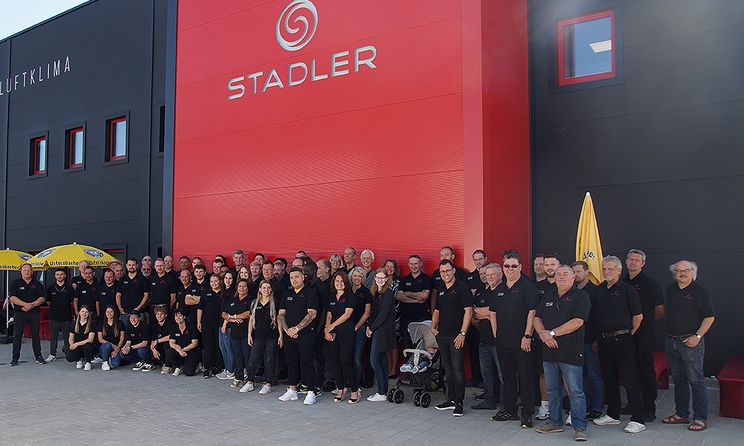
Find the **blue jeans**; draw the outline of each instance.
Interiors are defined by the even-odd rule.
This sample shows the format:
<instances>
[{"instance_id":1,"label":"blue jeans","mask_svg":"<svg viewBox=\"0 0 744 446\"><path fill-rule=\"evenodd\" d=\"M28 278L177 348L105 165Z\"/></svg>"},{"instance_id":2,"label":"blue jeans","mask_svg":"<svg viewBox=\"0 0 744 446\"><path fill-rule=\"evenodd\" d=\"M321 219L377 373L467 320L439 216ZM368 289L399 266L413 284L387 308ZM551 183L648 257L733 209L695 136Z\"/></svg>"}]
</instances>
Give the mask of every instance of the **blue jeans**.
<instances>
[{"instance_id":1,"label":"blue jeans","mask_svg":"<svg viewBox=\"0 0 744 446\"><path fill-rule=\"evenodd\" d=\"M121 351L118 355L110 356L113 350L113 346L109 341L99 346L99 355L103 361L109 360L109 363L112 368L120 365L121 359Z\"/></svg>"},{"instance_id":2,"label":"blue jeans","mask_svg":"<svg viewBox=\"0 0 744 446\"><path fill-rule=\"evenodd\" d=\"M225 370L231 373L235 372L234 362L233 351L231 344L231 333L229 327L224 334L221 329L219 330L218 341L220 350L222 354Z\"/></svg>"},{"instance_id":3,"label":"blue jeans","mask_svg":"<svg viewBox=\"0 0 744 446\"><path fill-rule=\"evenodd\" d=\"M247 342L247 337L241 338L230 338L229 341L231 346L232 354L234 361L234 367L235 379L241 380L245 379L244 370L250 362L250 354L251 348Z\"/></svg>"},{"instance_id":4,"label":"blue jeans","mask_svg":"<svg viewBox=\"0 0 744 446\"><path fill-rule=\"evenodd\" d=\"M377 393L381 395L386 395L388 390L388 369L387 352L376 352L379 339L378 333L373 333L370 356L370 362L373 369L378 390Z\"/></svg>"},{"instance_id":5,"label":"blue jeans","mask_svg":"<svg viewBox=\"0 0 744 446\"><path fill-rule=\"evenodd\" d=\"M707 392L704 382L703 366L705 350L705 342L703 338L696 347L689 347L680 340L672 339L668 337L665 340L665 352L669 365L675 387L675 398L676 414L680 417L687 419L690 414L690 390L692 390L693 420L708 421L708 401Z\"/></svg>"},{"instance_id":6,"label":"blue jeans","mask_svg":"<svg viewBox=\"0 0 744 446\"><path fill-rule=\"evenodd\" d=\"M355 333L355 337L353 351L353 361L354 371L357 383L361 386L361 378L363 367L362 357L363 357L364 348L368 338L366 336L366 326L361 326Z\"/></svg>"},{"instance_id":7,"label":"blue jeans","mask_svg":"<svg viewBox=\"0 0 744 446\"><path fill-rule=\"evenodd\" d=\"M494 365L498 376L500 388L499 396L503 400L504 393L503 378L497 354L497 349L496 345L492 345L481 343L479 345L479 359L485 396L484 402L489 405L495 407L497 403L495 398L494 373Z\"/></svg>"},{"instance_id":8,"label":"blue jeans","mask_svg":"<svg viewBox=\"0 0 744 446\"><path fill-rule=\"evenodd\" d=\"M547 388L549 404L550 422L557 426L563 426L563 407L562 400L563 388L561 378L562 376L567 388L570 402L570 411L572 426L576 429L586 430L587 426L586 411L586 402L583 390L582 366L564 363L543 361L543 367Z\"/></svg>"},{"instance_id":9,"label":"blue jeans","mask_svg":"<svg viewBox=\"0 0 744 446\"><path fill-rule=\"evenodd\" d=\"M604 386L600 369L599 357L598 353L592 350L592 344L584 344L584 358L583 381L583 388L586 398L589 411L593 412L602 413L604 406Z\"/></svg>"},{"instance_id":10,"label":"blue jeans","mask_svg":"<svg viewBox=\"0 0 744 446\"><path fill-rule=\"evenodd\" d=\"M141 361L149 364L151 357L151 352L148 346L136 349L130 349L129 354L124 354L123 351L118 355L121 360L132 361L130 362Z\"/></svg>"}]
</instances>

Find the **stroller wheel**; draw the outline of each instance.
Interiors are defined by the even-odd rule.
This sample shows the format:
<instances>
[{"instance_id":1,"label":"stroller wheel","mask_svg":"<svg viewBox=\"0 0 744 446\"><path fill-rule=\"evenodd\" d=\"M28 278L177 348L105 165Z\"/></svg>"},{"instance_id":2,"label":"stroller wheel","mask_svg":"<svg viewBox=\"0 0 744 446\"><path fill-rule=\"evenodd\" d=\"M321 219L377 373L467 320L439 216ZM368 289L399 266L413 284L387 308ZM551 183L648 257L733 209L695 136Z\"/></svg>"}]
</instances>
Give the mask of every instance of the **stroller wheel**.
<instances>
[{"instance_id":1,"label":"stroller wheel","mask_svg":"<svg viewBox=\"0 0 744 446\"><path fill-rule=\"evenodd\" d=\"M387 395L387 398L389 402L393 402L394 400L394 396L397 389L393 388L394 389L390 389Z\"/></svg>"},{"instance_id":2,"label":"stroller wheel","mask_svg":"<svg viewBox=\"0 0 744 446\"><path fill-rule=\"evenodd\" d=\"M414 394L413 401L415 406L418 407L421 405L421 391L416 391Z\"/></svg>"},{"instance_id":3,"label":"stroller wheel","mask_svg":"<svg viewBox=\"0 0 744 446\"><path fill-rule=\"evenodd\" d=\"M423 393L420 397L420 406L424 408L428 408L430 406L431 402L431 395L427 393Z\"/></svg>"},{"instance_id":4,"label":"stroller wheel","mask_svg":"<svg viewBox=\"0 0 744 446\"><path fill-rule=\"evenodd\" d=\"M397 389L394 394L394 403L399 404L403 403L405 396L405 395L402 389Z\"/></svg>"}]
</instances>

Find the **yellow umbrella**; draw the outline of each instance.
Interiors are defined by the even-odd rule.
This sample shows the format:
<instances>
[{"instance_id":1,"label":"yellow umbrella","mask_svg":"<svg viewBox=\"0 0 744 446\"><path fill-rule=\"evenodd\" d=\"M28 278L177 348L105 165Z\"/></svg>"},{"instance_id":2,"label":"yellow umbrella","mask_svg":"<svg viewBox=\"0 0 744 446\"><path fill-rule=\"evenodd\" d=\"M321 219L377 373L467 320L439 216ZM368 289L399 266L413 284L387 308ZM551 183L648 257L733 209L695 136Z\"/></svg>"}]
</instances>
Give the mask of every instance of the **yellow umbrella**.
<instances>
[{"instance_id":1,"label":"yellow umbrella","mask_svg":"<svg viewBox=\"0 0 744 446\"><path fill-rule=\"evenodd\" d=\"M0 251L0 271L17 271L22 264L28 263L32 256L30 254L23 252L9 249L5 249Z\"/></svg>"},{"instance_id":2,"label":"yellow umbrella","mask_svg":"<svg viewBox=\"0 0 744 446\"><path fill-rule=\"evenodd\" d=\"M105 267L116 258L101 250L91 246L74 243L73 244L63 245L47 248L29 259L29 263L36 268L73 268L78 266L79 262L85 260L93 267Z\"/></svg>"},{"instance_id":3,"label":"yellow umbrella","mask_svg":"<svg viewBox=\"0 0 744 446\"><path fill-rule=\"evenodd\" d=\"M599 284L604 280L602 275L601 262L603 257L598 226L591 196L589 192L587 192L583 203L578 225L576 244L576 260L583 260L589 265L589 279L595 284Z\"/></svg>"}]
</instances>

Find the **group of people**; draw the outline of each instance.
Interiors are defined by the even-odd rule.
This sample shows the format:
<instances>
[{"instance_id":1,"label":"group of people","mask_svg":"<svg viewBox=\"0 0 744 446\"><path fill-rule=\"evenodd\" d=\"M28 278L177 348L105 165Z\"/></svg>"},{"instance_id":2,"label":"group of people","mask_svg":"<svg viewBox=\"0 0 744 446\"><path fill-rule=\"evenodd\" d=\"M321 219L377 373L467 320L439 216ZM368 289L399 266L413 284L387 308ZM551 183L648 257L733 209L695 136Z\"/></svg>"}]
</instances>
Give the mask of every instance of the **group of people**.
<instances>
[{"instance_id":1,"label":"group of people","mask_svg":"<svg viewBox=\"0 0 744 446\"><path fill-rule=\"evenodd\" d=\"M655 418L656 382L653 362L655 322L666 314L666 354L675 384L676 412L662 420L669 424L686 424L691 432L707 429L707 396L703 380L704 337L714 321L711 300L697 281L697 264L683 259L670 267L675 280L666 288L666 303L660 284L643 272L647 255L640 250L629 250L624 263L614 255L602 259L603 282L596 285L589 280L589 267L583 260L563 265L556 255L538 255L534 258L532 279L524 273L521 255L512 249L504 252L500 263L490 263L483 249L471 255L475 268L470 273L455 265L455 251L447 245L440 250L438 267L427 276L420 255L408 256L409 275L402 276L397 262L391 258L374 270L374 253L368 248L361 253L361 265L356 264L356 249L349 247L340 255L314 260L300 250L291 262L257 253L247 266L244 251L234 250L232 268L221 254L214 257L209 274L201 258L180 257L177 272L172 257L111 262L98 280L87 262L80 262L80 274L69 280L65 268L54 271L54 282L45 287L35 279L31 265L25 264L10 288L9 300L14 308L14 339L11 367L18 364L24 327L29 324L35 358L41 364L55 360L61 331L65 358L86 371L99 362L103 371L131 362L134 370L147 372L159 367L162 374L216 376L243 393L253 391L262 377L261 395L269 394L285 368L288 387L278 400L295 401L304 392L304 404L312 405L324 390L332 390L334 402L359 403L366 356L372 368L377 391L367 401L387 401L389 377L397 372L398 347L414 345L407 328L410 323L429 322L446 375L446 400L434 407L462 417L465 394L465 351L469 353L472 373L470 385L482 382L484 391L473 410L496 410L493 421L519 421L523 428L533 428L533 417L546 421L535 428L540 433L563 432L564 390L571 407L567 423L573 426L576 440L585 440L588 420L599 426L620 424L621 413L632 415L624 431L638 434ZM49 304L50 354L46 359L41 355L39 309ZM628 404L621 408L620 383L626 388ZM694 408L690 417L690 389Z\"/></svg>"}]
</instances>

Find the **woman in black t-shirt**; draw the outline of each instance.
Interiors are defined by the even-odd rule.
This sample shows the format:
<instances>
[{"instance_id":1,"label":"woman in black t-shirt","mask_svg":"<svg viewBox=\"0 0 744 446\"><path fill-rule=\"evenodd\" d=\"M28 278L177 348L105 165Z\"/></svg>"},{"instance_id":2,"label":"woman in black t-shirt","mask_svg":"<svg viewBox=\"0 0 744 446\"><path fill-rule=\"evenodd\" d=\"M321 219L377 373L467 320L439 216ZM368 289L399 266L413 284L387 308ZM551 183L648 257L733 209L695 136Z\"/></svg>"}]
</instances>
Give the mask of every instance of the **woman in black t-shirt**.
<instances>
[{"instance_id":1,"label":"woman in black t-shirt","mask_svg":"<svg viewBox=\"0 0 744 446\"><path fill-rule=\"evenodd\" d=\"M356 307L352 315L354 322L355 338L353 356L353 360L356 382L360 385L363 366L363 355L368 338L366 336L366 328L371 312L371 296L368 288L364 286L364 282L366 273L362 267L354 267L350 273L351 288L356 298Z\"/></svg>"},{"instance_id":2,"label":"woman in black t-shirt","mask_svg":"<svg viewBox=\"0 0 744 446\"><path fill-rule=\"evenodd\" d=\"M110 304L105 307L104 313L104 317L98 329L99 355L103 361L102 366L102 370L107 371L119 365L121 361L120 351L125 343L125 329L123 324L117 315L117 311L114 305Z\"/></svg>"},{"instance_id":3,"label":"woman in black t-shirt","mask_svg":"<svg viewBox=\"0 0 744 446\"><path fill-rule=\"evenodd\" d=\"M225 334L229 332L230 340L230 347L232 352L235 377L230 386L233 388L242 388L244 384L244 369L249 361L250 353L250 348L247 341L248 330L247 329L247 321L250 315L249 306L250 302L248 298L249 286L247 280L240 280L237 285L237 294L230 298L223 299L222 315L223 321L221 332Z\"/></svg>"},{"instance_id":4,"label":"woman in black t-shirt","mask_svg":"<svg viewBox=\"0 0 744 446\"><path fill-rule=\"evenodd\" d=\"M218 339L221 322L221 307L223 295L222 282L221 278L216 275L212 275L209 280L210 288L200 299L197 312L197 328L202 334L202 341L203 345L202 354L202 361L204 369L213 374L220 366L223 362L221 352L219 348Z\"/></svg>"},{"instance_id":5,"label":"woman in black t-shirt","mask_svg":"<svg viewBox=\"0 0 744 446\"><path fill-rule=\"evenodd\" d=\"M328 368L335 381L337 392L333 402L337 403L344 400L346 387L350 389L352 393L348 403L353 404L359 401L358 385L353 368L354 328L354 322L352 316L356 306L356 297L351 290L351 286L347 274L341 270L333 275L332 284L335 291L328 304L328 309L325 318L325 339L328 344Z\"/></svg>"},{"instance_id":6,"label":"woman in black t-shirt","mask_svg":"<svg viewBox=\"0 0 744 446\"><path fill-rule=\"evenodd\" d=\"M177 376L182 373L187 376L193 376L196 372L197 367L201 358L198 338L198 334L194 327L186 323L185 311L182 309L177 309L174 313L174 324L169 337L169 344L170 348L166 350L166 366L174 370L172 376Z\"/></svg>"},{"instance_id":7,"label":"woman in black t-shirt","mask_svg":"<svg viewBox=\"0 0 744 446\"><path fill-rule=\"evenodd\" d=\"M94 345L94 341L96 333L91 315L87 305L82 305L78 311L78 314L74 324L69 334L69 348L66 356L67 362L75 362L78 369L83 368L87 371L91 370L91 363L95 350Z\"/></svg>"},{"instance_id":8,"label":"woman in black t-shirt","mask_svg":"<svg viewBox=\"0 0 744 446\"><path fill-rule=\"evenodd\" d=\"M250 306L250 318L248 322L248 344L252 347L247 369L246 383L239 392L249 392L253 390L256 370L259 361L263 358L266 382L259 391L260 396L270 393L275 382L275 361L277 352L283 343L283 334L277 322L277 304L270 281L263 280L260 284L257 298L253 300Z\"/></svg>"}]
</instances>

